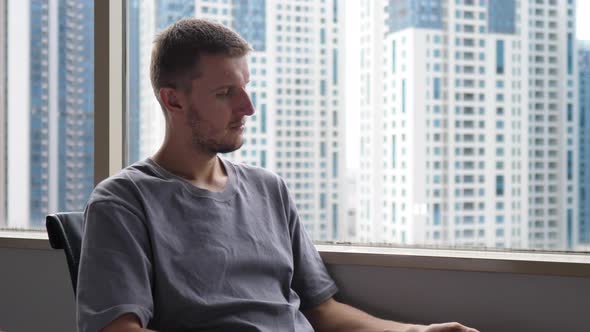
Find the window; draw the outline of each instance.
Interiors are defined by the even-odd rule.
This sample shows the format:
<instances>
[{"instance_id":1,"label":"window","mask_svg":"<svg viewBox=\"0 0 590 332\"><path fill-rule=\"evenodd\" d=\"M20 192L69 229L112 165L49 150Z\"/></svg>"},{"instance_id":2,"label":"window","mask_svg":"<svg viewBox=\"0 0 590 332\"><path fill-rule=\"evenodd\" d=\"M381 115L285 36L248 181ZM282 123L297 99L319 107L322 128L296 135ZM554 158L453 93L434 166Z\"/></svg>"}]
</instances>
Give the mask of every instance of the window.
<instances>
[{"instance_id":1,"label":"window","mask_svg":"<svg viewBox=\"0 0 590 332\"><path fill-rule=\"evenodd\" d=\"M260 123L260 129L262 134L266 134L267 132L266 127L267 129L267 121L266 108L266 104L262 104L259 109Z\"/></svg>"},{"instance_id":2,"label":"window","mask_svg":"<svg viewBox=\"0 0 590 332\"><path fill-rule=\"evenodd\" d=\"M5 89L0 95L0 165L0 228L45 230L44 222L46 214L61 211L82 211L94 184L94 0L78 0L76 6L61 6L58 2L44 1L8 1L7 11L0 13L1 31L0 71L3 81L0 85Z\"/></svg>"},{"instance_id":3,"label":"window","mask_svg":"<svg viewBox=\"0 0 590 332\"><path fill-rule=\"evenodd\" d=\"M391 68L393 73L395 73L396 69L396 42L394 39L392 42L391 61L392 65Z\"/></svg>"},{"instance_id":4,"label":"window","mask_svg":"<svg viewBox=\"0 0 590 332\"><path fill-rule=\"evenodd\" d=\"M496 177L496 196L503 196L504 194L504 176L500 175L499 175L497 176Z\"/></svg>"},{"instance_id":5,"label":"window","mask_svg":"<svg viewBox=\"0 0 590 332\"><path fill-rule=\"evenodd\" d=\"M535 198L558 202L560 193L566 193L571 202L579 202L578 193L585 192L578 178L582 158L575 135L580 130L578 91L577 41L571 27L574 18L560 14L558 6L544 1L542 13L529 1L518 2L518 16L515 0L460 2L461 18L444 16L449 29L443 28L443 9L438 1L419 1L419 5L399 7L405 2L384 2L387 19L380 23L370 11L352 25L342 13L361 14L341 8L356 5L346 1L304 2L296 16L285 4L268 13L263 0L221 2L182 0L154 2L153 13L144 13L140 0L127 0L128 77L126 118L127 164L153 154L165 132L162 112L153 98L145 65L149 63L151 40L158 31L179 18L198 15L228 23L255 47L250 56L251 84L249 89L257 111L247 124L244 147L225 158L266 167L286 178L297 200L302 218L314 239L321 238L319 223L323 219L326 239L430 245L414 226L417 218L403 200L415 192L426 193L420 215L428 214L432 234L440 234L437 244L461 247L472 243L482 229L488 235L495 235L498 212L496 199L503 199L502 226L512 225L512 216L525 216L517 225L527 225L534 217L519 202L530 202L531 212L543 206ZM92 17L94 0L76 0L52 27L43 17L59 12L49 1L35 0L27 13L18 12L18 6L9 9L6 46L0 56L0 65L7 88L0 121L6 129L0 163L6 162L0 183L8 183L1 189L2 227L41 227L43 216L50 211L82 209L94 182L94 111ZM579 250L584 245L575 232L570 236L566 232L583 228L579 206L568 202L571 216L554 216L550 227L548 215L538 216L549 229L540 241L527 241L541 231L534 225L503 235L516 242L482 239L481 246L493 247L498 243L517 249L557 249ZM17 46L12 17L28 18L31 34L32 40ZM350 192L342 186L350 168L357 169L356 184L360 190ZM371 239L370 225L381 222L391 228ZM458 192L462 201L457 211L442 198ZM516 30L516 19L529 19L530 35ZM459 234L442 232L444 224L458 220ZM29 103L28 112L16 113L15 102L22 97ZM348 223L346 209L358 207L356 223ZM417 187L412 174L423 174L430 182ZM27 142L27 153L16 154L17 143ZM559 73L568 73L571 84L560 84ZM381 180L383 194L374 192L375 177ZM425 33L407 35L407 28L423 29ZM356 40L348 35L349 28L360 30ZM384 45L383 54L374 54L374 45ZM318 20L309 21L305 13L319 14ZM368 201L380 196L378 204L355 204ZM77 29L76 38L60 29ZM374 206L393 207L382 211L372 211ZM354 233L341 225L357 225ZM29 206L18 211L16 201ZM414 59L427 59L421 68ZM522 187L524 177L532 190ZM28 73L27 81L15 73ZM153 14L154 22L141 21ZM442 88L453 87L449 96ZM323 205L323 216L315 212ZM558 121L560 112L567 121ZM79 18L73 24L64 20ZM534 173L543 173L542 181Z\"/></svg>"},{"instance_id":6,"label":"window","mask_svg":"<svg viewBox=\"0 0 590 332\"><path fill-rule=\"evenodd\" d=\"M406 81L407 80L403 79L402 80L401 96L402 100L402 113L405 113L406 111Z\"/></svg>"},{"instance_id":7,"label":"window","mask_svg":"<svg viewBox=\"0 0 590 332\"><path fill-rule=\"evenodd\" d=\"M391 138L392 142L391 151L391 162L392 168L395 168L396 166L396 137L394 134Z\"/></svg>"},{"instance_id":8,"label":"window","mask_svg":"<svg viewBox=\"0 0 590 332\"><path fill-rule=\"evenodd\" d=\"M441 95L440 88L440 79L441 78L438 77L434 78L434 99L439 99L441 98L440 93Z\"/></svg>"},{"instance_id":9,"label":"window","mask_svg":"<svg viewBox=\"0 0 590 332\"><path fill-rule=\"evenodd\" d=\"M337 152L333 152L332 163L332 174L333 178L337 178L338 176L338 154Z\"/></svg>"},{"instance_id":10,"label":"window","mask_svg":"<svg viewBox=\"0 0 590 332\"><path fill-rule=\"evenodd\" d=\"M502 40L497 40L496 43L496 73L499 74L503 74L504 72L504 41Z\"/></svg>"},{"instance_id":11,"label":"window","mask_svg":"<svg viewBox=\"0 0 590 332\"><path fill-rule=\"evenodd\" d=\"M572 33L568 33L567 36L567 71L569 75L573 75L573 68L574 64L573 63L574 44L573 35Z\"/></svg>"},{"instance_id":12,"label":"window","mask_svg":"<svg viewBox=\"0 0 590 332\"><path fill-rule=\"evenodd\" d=\"M436 225L440 225L440 204L436 203L433 208L433 216L434 214L433 220L433 224Z\"/></svg>"},{"instance_id":13,"label":"window","mask_svg":"<svg viewBox=\"0 0 590 332\"><path fill-rule=\"evenodd\" d=\"M332 61L332 83L335 85L339 84L338 83L338 70L339 72L338 65L338 53L337 49L333 49L332 54L333 52Z\"/></svg>"},{"instance_id":14,"label":"window","mask_svg":"<svg viewBox=\"0 0 590 332\"><path fill-rule=\"evenodd\" d=\"M573 178L573 150L572 152L571 150L567 152L567 178L568 180L572 180Z\"/></svg>"}]
</instances>

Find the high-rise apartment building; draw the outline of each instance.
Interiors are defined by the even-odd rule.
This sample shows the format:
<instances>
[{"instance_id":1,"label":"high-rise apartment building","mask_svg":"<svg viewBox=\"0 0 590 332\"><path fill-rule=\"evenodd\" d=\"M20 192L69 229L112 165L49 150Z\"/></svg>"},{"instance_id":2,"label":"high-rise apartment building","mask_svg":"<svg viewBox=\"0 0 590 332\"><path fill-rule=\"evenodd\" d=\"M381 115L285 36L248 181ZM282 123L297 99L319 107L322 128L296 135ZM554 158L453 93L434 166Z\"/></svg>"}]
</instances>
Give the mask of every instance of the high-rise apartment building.
<instances>
[{"instance_id":1,"label":"high-rise apartment building","mask_svg":"<svg viewBox=\"0 0 590 332\"><path fill-rule=\"evenodd\" d=\"M90 0L63 0L52 2L45 0L15 1L9 0L8 5L8 33L7 37L8 63L8 97L7 174L8 226L19 227L42 227L46 213L58 211L82 211L93 186L93 167L94 61L94 2Z\"/></svg>"},{"instance_id":2,"label":"high-rise apartment building","mask_svg":"<svg viewBox=\"0 0 590 332\"><path fill-rule=\"evenodd\" d=\"M446 0L363 0L360 9L361 59L361 165L359 232L361 241L381 241L410 244L562 249L573 247L576 232L577 186L576 163L577 157L576 98L574 1Z\"/></svg>"},{"instance_id":3,"label":"high-rise apartment building","mask_svg":"<svg viewBox=\"0 0 590 332\"><path fill-rule=\"evenodd\" d=\"M580 178L580 192L579 205L580 209L579 218L580 225L579 236L579 241L584 244L590 244L590 41L579 41L578 45L579 55L578 59L579 67L579 97L580 157L580 166L579 170Z\"/></svg>"},{"instance_id":4,"label":"high-rise apartment building","mask_svg":"<svg viewBox=\"0 0 590 332\"><path fill-rule=\"evenodd\" d=\"M315 240L346 239L346 229L343 188L345 157L343 144L344 140L343 66L342 9L338 0L307 2L293 0L279 1L251 0L167 0L139 2L139 73L139 154L144 157L153 153L162 139L163 119L160 108L153 95L147 72L152 41L155 32L182 17L194 16L213 19L232 27L251 43L254 49L249 62L251 77L249 89L256 111L246 125L244 147L226 157L233 160L271 169L281 175L287 182L295 199L303 222Z\"/></svg>"},{"instance_id":5,"label":"high-rise apartment building","mask_svg":"<svg viewBox=\"0 0 590 332\"><path fill-rule=\"evenodd\" d=\"M578 141L579 131L577 124L580 115L575 111L578 103L576 87L577 77L577 54L575 48L575 0L521 2L520 13L523 21L519 25L522 38L527 43L522 45L523 56L528 57L528 65L524 66L528 87L522 94L529 93L528 109L529 159L529 234L530 248L570 249L575 246L578 236L578 212L579 185L577 172L579 155Z\"/></svg>"},{"instance_id":6,"label":"high-rise apartment building","mask_svg":"<svg viewBox=\"0 0 590 332\"><path fill-rule=\"evenodd\" d=\"M6 121L6 112L7 102L6 95L7 69L6 64L7 59L6 55L7 51L7 34L7 15L6 0L0 0L0 228L7 226L6 201L6 136L7 132Z\"/></svg>"}]
</instances>

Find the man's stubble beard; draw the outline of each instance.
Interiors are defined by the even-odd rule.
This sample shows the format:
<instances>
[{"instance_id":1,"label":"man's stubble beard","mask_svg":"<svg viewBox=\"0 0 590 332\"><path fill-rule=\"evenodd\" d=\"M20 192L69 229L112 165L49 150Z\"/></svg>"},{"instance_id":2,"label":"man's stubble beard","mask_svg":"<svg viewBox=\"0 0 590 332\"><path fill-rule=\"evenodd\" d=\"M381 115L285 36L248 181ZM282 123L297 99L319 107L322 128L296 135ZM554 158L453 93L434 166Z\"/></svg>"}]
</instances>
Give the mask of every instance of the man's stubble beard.
<instances>
[{"instance_id":1,"label":"man's stubble beard","mask_svg":"<svg viewBox=\"0 0 590 332\"><path fill-rule=\"evenodd\" d=\"M207 130L199 130L199 124L202 123L198 117L196 109L192 106L191 109L187 116L187 122L191 130L191 144L193 148L199 151L205 151L216 154L219 153L229 153L237 150L241 148L243 144L243 139L240 139L240 142L236 144L230 143L225 143L219 142L214 139L205 137L201 134Z\"/></svg>"}]
</instances>

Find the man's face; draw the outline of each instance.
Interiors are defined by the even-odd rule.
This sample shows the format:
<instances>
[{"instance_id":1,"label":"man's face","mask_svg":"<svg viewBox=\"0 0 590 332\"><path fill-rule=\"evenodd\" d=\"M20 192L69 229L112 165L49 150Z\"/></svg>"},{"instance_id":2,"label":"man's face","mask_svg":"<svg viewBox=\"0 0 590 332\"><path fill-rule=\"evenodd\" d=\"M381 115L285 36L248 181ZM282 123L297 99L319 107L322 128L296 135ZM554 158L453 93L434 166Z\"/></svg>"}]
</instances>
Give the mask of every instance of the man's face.
<instances>
[{"instance_id":1,"label":"man's face","mask_svg":"<svg viewBox=\"0 0 590 332\"><path fill-rule=\"evenodd\" d=\"M249 81L249 73L246 56L236 57L230 57L222 55L202 55L199 64L199 70L200 76L192 81L191 89L187 96L189 105L186 118L187 124L190 128L192 135L192 145L198 149L213 153L227 153L239 149L243 143L243 132L247 116L254 114L254 108L249 96L246 91L246 86Z\"/></svg>"}]
</instances>

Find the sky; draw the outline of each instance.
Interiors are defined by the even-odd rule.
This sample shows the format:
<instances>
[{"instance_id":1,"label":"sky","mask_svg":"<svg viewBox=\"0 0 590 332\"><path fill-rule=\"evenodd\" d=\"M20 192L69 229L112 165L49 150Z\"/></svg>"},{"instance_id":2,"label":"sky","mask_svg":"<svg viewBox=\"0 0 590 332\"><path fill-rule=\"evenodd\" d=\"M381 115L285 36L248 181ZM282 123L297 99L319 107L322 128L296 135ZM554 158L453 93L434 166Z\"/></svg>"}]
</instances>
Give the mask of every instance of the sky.
<instances>
[{"instance_id":1,"label":"sky","mask_svg":"<svg viewBox=\"0 0 590 332\"><path fill-rule=\"evenodd\" d=\"M358 169L359 165L359 153L360 149L359 134L359 118L360 120L358 80L359 75L358 66L355 65L360 61L358 52L346 52L347 59L346 82L349 83L345 88L347 97L346 106L346 155L346 167L350 169ZM357 50L359 37L358 26L359 1L346 1L345 16L347 22L353 22L347 26L345 31L347 48L353 50ZM590 40L590 0L577 0L576 19L576 29L577 39L582 40Z\"/></svg>"}]
</instances>

